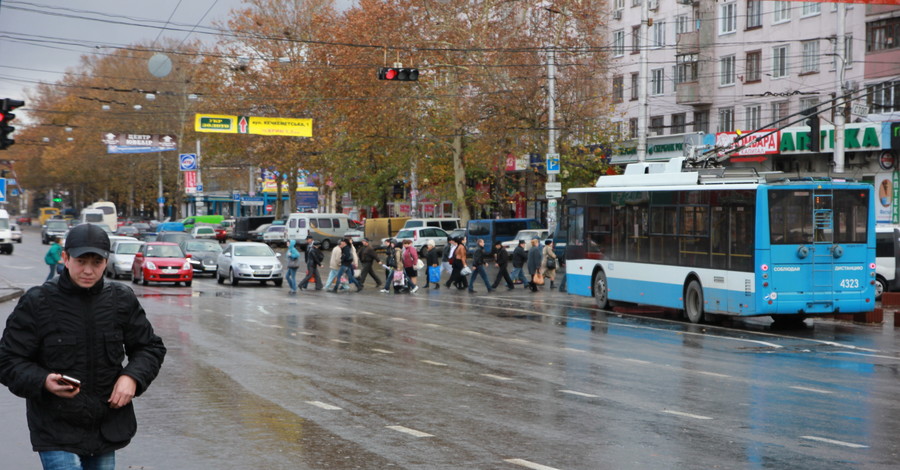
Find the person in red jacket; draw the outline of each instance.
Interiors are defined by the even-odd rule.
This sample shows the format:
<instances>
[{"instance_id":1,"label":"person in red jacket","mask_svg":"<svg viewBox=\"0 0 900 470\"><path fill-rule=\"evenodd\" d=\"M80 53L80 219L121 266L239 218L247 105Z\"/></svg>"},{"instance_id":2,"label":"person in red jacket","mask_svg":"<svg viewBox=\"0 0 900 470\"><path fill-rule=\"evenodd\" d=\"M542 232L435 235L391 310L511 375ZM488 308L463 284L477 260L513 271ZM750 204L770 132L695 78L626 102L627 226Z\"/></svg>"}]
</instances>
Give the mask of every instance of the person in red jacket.
<instances>
[{"instance_id":1,"label":"person in red jacket","mask_svg":"<svg viewBox=\"0 0 900 470\"><path fill-rule=\"evenodd\" d=\"M404 271L408 279L408 284L410 289L410 293L414 293L418 290L417 281L417 272L416 265L420 259L417 251L413 245L411 240L407 239L402 241L403 245L402 262L404 269Z\"/></svg>"}]
</instances>

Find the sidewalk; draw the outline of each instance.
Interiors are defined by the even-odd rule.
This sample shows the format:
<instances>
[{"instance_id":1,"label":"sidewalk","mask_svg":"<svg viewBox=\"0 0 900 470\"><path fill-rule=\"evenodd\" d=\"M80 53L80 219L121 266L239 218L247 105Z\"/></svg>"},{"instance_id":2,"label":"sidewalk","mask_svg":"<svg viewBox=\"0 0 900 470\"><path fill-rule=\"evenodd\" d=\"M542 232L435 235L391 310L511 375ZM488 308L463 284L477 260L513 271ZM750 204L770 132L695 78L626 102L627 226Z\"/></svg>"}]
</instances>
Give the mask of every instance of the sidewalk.
<instances>
[{"instance_id":1,"label":"sidewalk","mask_svg":"<svg viewBox=\"0 0 900 470\"><path fill-rule=\"evenodd\" d=\"M16 299L20 297L24 294L24 290L18 287L14 287L6 278L0 277L0 303Z\"/></svg>"}]
</instances>

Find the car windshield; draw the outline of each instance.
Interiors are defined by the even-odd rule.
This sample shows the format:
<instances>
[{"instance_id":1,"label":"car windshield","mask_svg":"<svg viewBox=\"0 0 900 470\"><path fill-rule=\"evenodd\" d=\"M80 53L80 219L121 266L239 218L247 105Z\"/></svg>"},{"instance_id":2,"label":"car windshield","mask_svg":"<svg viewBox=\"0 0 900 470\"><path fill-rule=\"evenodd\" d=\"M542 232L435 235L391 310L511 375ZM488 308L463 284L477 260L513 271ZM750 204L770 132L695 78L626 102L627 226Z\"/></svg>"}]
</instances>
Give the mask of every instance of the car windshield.
<instances>
[{"instance_id":1,"label":"car windshield","mask_svg":"<svg viewBox=\"0 0 900 470\"><path fill-rule=\"evenodd\" d=\"M258 256L274 256L274 252L267 246L251 245L247 245L245 246L236 246L234 250L234 255L237 256L255 257Z\"/></svg>"},{"instance_id":2,"label":"car windshield","mask_svg":"<svg viewBox=\"0 0 900 470\"><path fill-rule=\"evenodd\" d=\"M412 230L402 230L397 233L396 237L399 241L400 240L408 238L411 239L415 237L415 232Z\"/></svg>"},{"instance_id":3,"label":"car windshield","mask_svg":"<svg viewBox=\"0 0 900 470\"><path fill-rule=\"evenodd\" d=\"M147 257L166 258L183 258L184 256L182 250L176 245L153 245L147 247Z\"/></svg>"},{"instance_id":4,"label":"car windshield","mask_svg":"<svg viewBox=\"0 0 900 470\"><path fill-rule=\"evenodd\" d=\"M212 228L208 227L200 227L196 229L196 233L214 233L214 231Z\"/></svg>"},{"instance_id":5,"label":"car windshield","mask_svg":"<svg viewBox=\"0 0 900 470\"><path fill-rule=\"evenodd\" d=\"M47 229L52 230L67 230L68 226L67 222L63 221L48 221L46 225Z\"/></svg>"},{"instance_id":6,"label":"car windshield","mask_svg":"<svg viewBox=\"0 0 900 470\"><path fill-rule=\"evenodd\" d=\"M285 226L270 226L267 231L270 232L284 232L286 228Z\"/></svg>"},{"instance_id":7,"label":"car windshield","mask_svg":"<svg viewBox=\"0 0 900 470\"><path fill-rule=\"evenodd\" d=\"M222 250L219 243L215 242L195 241L189 241L185 247L186 251L193 252L201 251L212 252L221 252Z\"/></svg>"},{"instance_id":8,"label":"car windshield","mask_svg":"<svg viewBox=\"0 0 900 470\"><path fill-rule=\"evenodd\" d=\"M115 253L120 254L134 254L139 251L142 244L138 243L118 243L116 249Z\"/></svg>"}]
</instances>

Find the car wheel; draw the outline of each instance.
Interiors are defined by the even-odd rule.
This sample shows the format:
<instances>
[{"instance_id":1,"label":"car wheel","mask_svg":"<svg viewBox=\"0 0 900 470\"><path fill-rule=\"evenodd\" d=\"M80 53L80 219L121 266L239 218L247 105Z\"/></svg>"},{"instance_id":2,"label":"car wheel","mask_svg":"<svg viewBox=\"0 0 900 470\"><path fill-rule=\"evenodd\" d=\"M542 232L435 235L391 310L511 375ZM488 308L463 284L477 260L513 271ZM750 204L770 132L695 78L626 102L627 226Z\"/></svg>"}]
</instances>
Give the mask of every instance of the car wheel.
<instances>
[{"instance_id":1,"label":"car wheel","mask_svg":"<svg viewBox=\"0 0 900 470\"><path fill-rule=\"evenodd\" d=\"M229 278L230 284L233 286L237 286L239 283L239 281L235 276L232 268L229 271Z\"/></svg>"},{"instance_id":2,"label":"car wheel","mask_svg":"<svg viewBox=\"0 0 900 470\"><path fill-rule=\"evenodd\" d=\"M332 245L331 241L327 239L326 239L321 242L321 246L323 251L327 251L331 249Z\"/></svg>"},{"instance_id":3,"label":"car wheel","mask_svg":"<svg viewBox=\"0 0 900 470\"><path fill-rule=\"evenodd\" d=\"M225 279L221 275L218 270L214 273L214 275L218 284L224 284Z\"/></svg>"},{"instance_id":4,"label":"car wheel","mask_svg":"<svg viewBox=\"0 0 900 470\"><path fill-rule=\"evenodd\" d=\"M264 280L260 281L259 280L259 284L262 286L265 286L266 285L266 281Z\"/></svg>"},{"instance_id":5,"label":"car wheel","mask_svg":"<svg viewBox=\"0 0 900 470\"><path fill-rule=\"evenodd\" d=\"M146 286L149 285L149 281L146 278L142 270L141 273L141 281L142 285Z\"/></svg>"},{"instance_id":6,"label":"car wheel","mask_svg":"<svg viewBox=\"0 0 900 470\"><path fill-rule=\"evenodd\" d=\"M283 279L273 280L275 286L278 287L282 287L283 283Z\"/></svg>"},{"instance_id":7,"label":"car wheel","mask_svg":"<svg viewBox=\"0 0 900 470\"><path fill-rule=\"evenodd\" d=\"M184 284L187 287L191 287L192 285L192 281L185 281Z\"/></svg>"}]
</instances>

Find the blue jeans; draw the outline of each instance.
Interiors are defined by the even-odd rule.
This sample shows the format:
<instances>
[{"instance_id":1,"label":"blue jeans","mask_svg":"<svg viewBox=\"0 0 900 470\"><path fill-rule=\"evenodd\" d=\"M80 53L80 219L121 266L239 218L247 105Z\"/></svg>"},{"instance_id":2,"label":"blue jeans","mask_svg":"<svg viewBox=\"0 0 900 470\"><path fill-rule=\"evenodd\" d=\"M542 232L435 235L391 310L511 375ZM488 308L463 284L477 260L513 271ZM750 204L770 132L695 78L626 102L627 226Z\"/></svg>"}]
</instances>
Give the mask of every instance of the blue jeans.
<instances>
[{"instance_id":1,"label":"blue jeans","mask_svg":"<svg viewBox=\"0 0 900 470\"><path fill-rule=\"evenodd\" d=\"M333 290L337 291L340 286L340 279L345 273L350 284L355 284L358 288L362 288L362 286L359 282L354 276L354 269L350 266L342 265L338 271L336 277L336 285Z\"/></svg>"},{"instance_id":2,"label":"blue jeans","mask_svg":"<svg viewBox=\"0 0 900 470\"><path fill-rule=\"evenodd\" d=\"M483 265L479 265L479 266L471 268L472 272L468 288L469 292L473 292L476 279L480 276L483 280L485 284L488 291L493 290L487 276L486 271Z\"/></svg>"},{"instance_id":3,"label":"blue jeans","mask_svg":"<svg viewBox=\"0 0 900 470\"><path fill-rule=\"evenodd\" d=\"M514 268L511 274L513 281L520 280L523 284L527 284L529 282L524 274L523 267Z\"/></svg>"},{"instance_id":4,"label":"blue jeans","mask_svg":"<svg viewBox=\"0 0 900 470\"><path fill-rule=\"evenodd\" d=\"M80 456L73 453L62 451L46 451L39 454L44 470L114 470L115 466L115 452L109 452L105 454L92 456Z\"/></svg>"},{"instance_id":5,"label":"blue jeans","mask_svg":"<svg viewBox=\"0 0 900 470\"><path fill-rule=\"evenodd\" d=\"M55 264L53 265L48 265L49 267L49 273L46 279L44 280L47 281L52 280L55 276L57 272L57 265Z\"/></svg>"},{"instance_id":6,"label":"blue jeans","mask_svg":"<svg viewBox=\"0 0 900 470\"><path fill-rule=\"evenodd\" d=\"M298 268L287 268L287 271L285 277L289 286L291 291L293 292L297 290L296 275Z\"/></svg>"}]
</instances>

